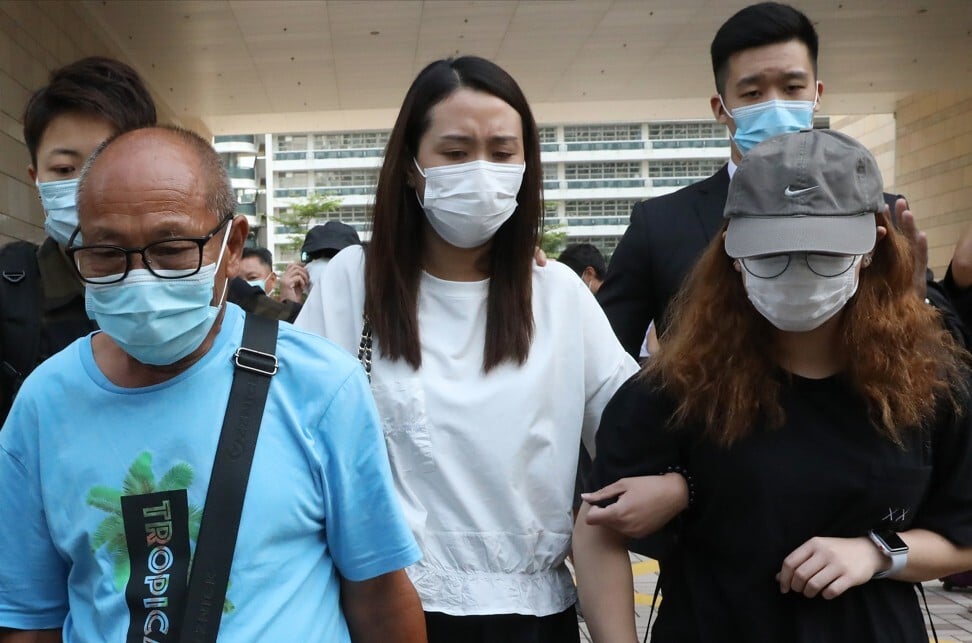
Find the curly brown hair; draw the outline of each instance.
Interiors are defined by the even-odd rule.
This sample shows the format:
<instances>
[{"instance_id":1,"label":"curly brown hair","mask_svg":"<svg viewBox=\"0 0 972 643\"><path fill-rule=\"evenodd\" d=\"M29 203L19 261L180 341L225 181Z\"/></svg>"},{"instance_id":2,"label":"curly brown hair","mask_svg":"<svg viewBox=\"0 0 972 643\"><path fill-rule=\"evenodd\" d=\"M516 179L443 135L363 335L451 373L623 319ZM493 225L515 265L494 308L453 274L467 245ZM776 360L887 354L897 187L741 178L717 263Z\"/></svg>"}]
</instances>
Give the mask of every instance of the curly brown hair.
<instances>
[{"instance_id":1,"label":"curly brown hair","mask_svg":"<svg viewBox=\"0 0 972 643\"><path fill-rule=\"evenodd\" d=\"M670 328L662 340L662 348L644 368L642 375L660 384L677 403L673 424L701 423L708 438L727 446L746 436L760 421L771 427L780 427L785 420L779 397L785 374L779 366L773 341L766 341L778 331L749 303L743 284L724 248L722 233L710 243L673 302ZM939 312L918 297L913 287L914 263L908 242L889 225L886 215L878 212L877 223L888 229L885 237L877 242L869 268L861 271L858 291L845 307L840 320L840 353L847 356L848 368L843 375L866 402L873 426L892 441L901 445L904 432L921 427L931 420L942 402L955 408L970 357L944 328Z\"/></svg>"}]
</instances>

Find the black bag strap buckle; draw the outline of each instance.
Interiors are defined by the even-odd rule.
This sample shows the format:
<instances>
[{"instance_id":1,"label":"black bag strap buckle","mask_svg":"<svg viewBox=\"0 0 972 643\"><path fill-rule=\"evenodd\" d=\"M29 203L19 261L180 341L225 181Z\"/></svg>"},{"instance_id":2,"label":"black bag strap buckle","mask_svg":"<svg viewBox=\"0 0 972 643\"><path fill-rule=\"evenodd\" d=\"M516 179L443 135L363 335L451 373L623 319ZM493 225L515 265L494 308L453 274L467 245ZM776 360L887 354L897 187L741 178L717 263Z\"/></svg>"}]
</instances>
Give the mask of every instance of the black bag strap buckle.
<instances>
[{"instance_id":1,"label":"black bag strap buckle","mask_svg":"<svg viewBox=\"0 0 972 643\"><path fill-rule=\"evenodd\" d=\"M8 271L4 270L0 275L3 279L12 284L16 284L22 281L26 277L26 272L22 270L20 271Z\"/></svg>"},{"instance_id":2,"label":"black bag strap buckle","mask_svg":"<svg viewBox=\"0 0 972 643\"><path fill-rule=\"evenodd\" d=\"M277 357L273 354L259 351L242 346L234 353L234 362L237 368L263 375L271 377L277 373L279 369L279 363Z\"/></svg>"}]
</instances>

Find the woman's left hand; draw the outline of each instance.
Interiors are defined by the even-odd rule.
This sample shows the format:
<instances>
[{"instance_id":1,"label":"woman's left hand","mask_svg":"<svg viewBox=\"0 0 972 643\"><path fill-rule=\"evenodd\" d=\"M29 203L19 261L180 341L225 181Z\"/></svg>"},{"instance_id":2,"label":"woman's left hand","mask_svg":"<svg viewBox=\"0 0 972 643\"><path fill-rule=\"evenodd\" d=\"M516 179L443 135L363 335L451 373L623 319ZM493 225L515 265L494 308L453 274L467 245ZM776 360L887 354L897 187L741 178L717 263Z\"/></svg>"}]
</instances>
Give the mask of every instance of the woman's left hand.
<instances>
[{"instance_id":1,"label":"woman's left hand","mask_svg":"<svg viewBox=\"0 0 972 643\"><path fill-rule=\"evenodd\" d=\"M890 562L867 537L849 538L815 537L806 542L787 556L777 577L782 594L793 590L811 598L820 595L826 599L836 598L849 589L867 582L878 572L890 566Z\"/></svg>"}]
</instances>

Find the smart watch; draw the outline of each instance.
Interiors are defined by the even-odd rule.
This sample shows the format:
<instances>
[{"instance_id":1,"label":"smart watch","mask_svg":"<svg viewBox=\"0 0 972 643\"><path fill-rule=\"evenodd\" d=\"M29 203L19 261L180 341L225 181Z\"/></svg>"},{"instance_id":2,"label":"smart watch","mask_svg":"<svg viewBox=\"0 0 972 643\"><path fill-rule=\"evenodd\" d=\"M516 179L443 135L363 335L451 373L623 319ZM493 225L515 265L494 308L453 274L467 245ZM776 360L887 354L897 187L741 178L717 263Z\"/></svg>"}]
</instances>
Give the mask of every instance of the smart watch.
<instances>
[{"instance_id":1,"label":"smart watch","mask_svg":"<svg viewBox=\"0 0 972 643\"><path fill-rule=\"evenodd\" d=\"M870 530L867 535L883 554L891 559L891 566L889 569L877 572L872 578L879 579L887 577L894 574L904 568L907 562L909 547L900 537L896 532L888 530Z\"/></svg>"}]
</instances>

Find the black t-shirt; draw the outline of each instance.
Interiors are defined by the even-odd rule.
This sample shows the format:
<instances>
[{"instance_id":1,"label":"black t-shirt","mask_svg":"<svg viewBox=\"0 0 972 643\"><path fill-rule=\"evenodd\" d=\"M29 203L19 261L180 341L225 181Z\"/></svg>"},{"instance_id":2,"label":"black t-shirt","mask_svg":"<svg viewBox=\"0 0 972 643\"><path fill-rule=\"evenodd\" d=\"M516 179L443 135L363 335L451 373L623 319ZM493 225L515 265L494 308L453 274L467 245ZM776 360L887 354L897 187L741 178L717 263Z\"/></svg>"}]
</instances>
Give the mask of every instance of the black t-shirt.
<instances>
[{"instance_id":1,"label":"black t-shirt","mask_svg":"<svg viewBox=\"0 0 972 643\"><path fill-rule=\"evenodd\" d=\"M674 464L687 469L696 490L693 505L668 529L677 533L673 547L662 557L663 600L652 635L652 642L747 643L869 641L885 643L928 641L913 585L893 580L872 580L832 600L780 593L776 577L786 556L813 536L858 537L877 527L889 527L899 532L916 526L933 530L960 545L972 545L972 448L968 419L941 412L932 430L908 432L905 447L897 446L870 425L864 403L840 377L815 380L785 376L780 398L787 417L783 427L772 430L758 428L731 447L722 447L701 436L701 426L667 427L674 403L661 391L635 376L620 389L603 413L591 483L593 490L623 477L661 473Z\"/></svg>"}]
</instances>

